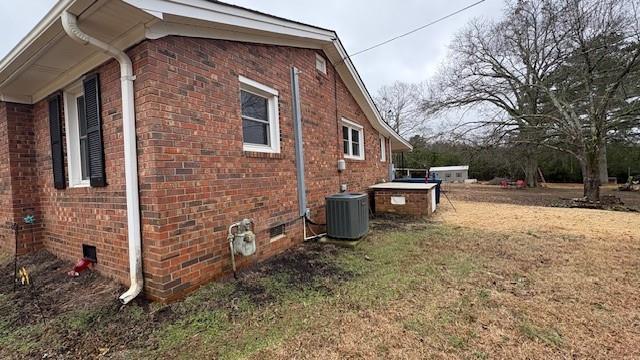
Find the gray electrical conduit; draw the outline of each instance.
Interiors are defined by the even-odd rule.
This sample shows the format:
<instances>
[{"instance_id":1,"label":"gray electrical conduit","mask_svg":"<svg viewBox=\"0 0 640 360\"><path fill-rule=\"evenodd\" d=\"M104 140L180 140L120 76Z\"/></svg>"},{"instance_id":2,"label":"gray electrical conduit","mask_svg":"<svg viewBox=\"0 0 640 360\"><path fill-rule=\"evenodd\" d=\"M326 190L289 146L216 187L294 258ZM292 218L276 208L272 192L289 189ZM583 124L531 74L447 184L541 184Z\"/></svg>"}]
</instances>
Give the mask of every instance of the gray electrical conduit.
<instances>
[{"instance_id":1,"label":"gray electrical conduit","mask_svg":"<svg viewBox=\"0 0 640 360\"><path fill-rule=\"evenodd\" d=\"M295 155L297 186L299 209L299 215L303 220L303 238L304 242L316 239L326 234L314 234L314 236L306 237L307 227L306 222L314 223L308 218L305 181L304 171L304 154L302 128L301 106L300 101L299 79L298 75L300 71L296 68L292 66L291 71L292 105L295 145ZM314 232L309 228L312 233Z\"/></svg>"}]
</instances>

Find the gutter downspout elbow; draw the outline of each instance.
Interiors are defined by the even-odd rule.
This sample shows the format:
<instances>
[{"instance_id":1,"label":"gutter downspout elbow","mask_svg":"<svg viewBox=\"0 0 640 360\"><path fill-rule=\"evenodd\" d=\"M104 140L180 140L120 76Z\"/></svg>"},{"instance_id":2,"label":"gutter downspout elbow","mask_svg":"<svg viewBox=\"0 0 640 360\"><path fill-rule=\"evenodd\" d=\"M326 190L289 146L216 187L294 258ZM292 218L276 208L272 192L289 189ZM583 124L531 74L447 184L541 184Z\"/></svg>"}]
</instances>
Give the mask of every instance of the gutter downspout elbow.
<instances>
[{"instance_id":1,"label":"gutter downspout elbow","mask_svg":"<svg viewBox=\"0 0 640 360\"><path fill-rule=\"evenodd\" d=\"M81 44L95 46L114 58L119 62L121 75L122 116L123 126L124 152L128 237L128 245L130 272L130 288L118 298L125 305L139 295L143 289L143 283L140 216L138 182L135 114L134 91L133 83L134 79L132 61L125 52L103 41L92 37L81 30L78 26L76 16L65 10L61 15L61 19L63 27L68 36Z\"/></svg>"}]
</instances>

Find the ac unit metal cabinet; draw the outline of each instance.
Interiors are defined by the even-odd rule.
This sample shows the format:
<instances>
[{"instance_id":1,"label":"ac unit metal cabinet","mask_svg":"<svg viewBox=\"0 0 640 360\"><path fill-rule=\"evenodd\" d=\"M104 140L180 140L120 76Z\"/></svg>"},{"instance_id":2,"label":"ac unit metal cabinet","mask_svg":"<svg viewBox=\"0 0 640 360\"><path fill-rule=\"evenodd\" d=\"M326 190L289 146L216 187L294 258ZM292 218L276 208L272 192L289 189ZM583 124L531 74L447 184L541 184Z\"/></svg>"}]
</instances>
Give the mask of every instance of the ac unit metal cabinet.
<instances>
[{"instance_id":1,"label":"ac unit metal cabinet","mask_svg":"<svg viewBox=\"0 0 640 360\"><path fill-rule=\"evenodd\" d=\"M357 239L367 234L369 225L369 202L367 193L339 193L326 197L326 213L327 235L332 238L343 239Z\"/></svg>"}]
</instances>

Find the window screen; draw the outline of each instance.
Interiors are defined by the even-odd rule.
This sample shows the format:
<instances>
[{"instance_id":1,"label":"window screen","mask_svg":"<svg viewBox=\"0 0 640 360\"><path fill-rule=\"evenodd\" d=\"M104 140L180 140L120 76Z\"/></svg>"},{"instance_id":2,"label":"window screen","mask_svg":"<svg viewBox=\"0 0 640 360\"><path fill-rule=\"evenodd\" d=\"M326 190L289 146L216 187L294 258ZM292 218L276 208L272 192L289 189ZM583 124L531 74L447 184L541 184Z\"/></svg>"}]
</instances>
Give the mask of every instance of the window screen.
<instances>
[{"instance_id":1,"label":"window screen","mask_svg":"<svg viewBox=\"0 0 640 360\"><path fill-rule=\"evenodd\" d=\"M84 96L80 96L76 98L78 121L79 136L80 148L81 174L82 180L87 180L89 177L88 158L87 127L87 123L85 111L85 101Z\"/></svg>"},{"instance_id":2,"label":"window screen","mask_svg":"<svg viewBox=\"0 0 640 360\"><path fill-rule=\"evenodd\" d=\"M243 138L245 143L268 145L270 144L269 133L268 99L245 91L241 90L241 102L243 126Z\"/></svg>"}]
</instances>

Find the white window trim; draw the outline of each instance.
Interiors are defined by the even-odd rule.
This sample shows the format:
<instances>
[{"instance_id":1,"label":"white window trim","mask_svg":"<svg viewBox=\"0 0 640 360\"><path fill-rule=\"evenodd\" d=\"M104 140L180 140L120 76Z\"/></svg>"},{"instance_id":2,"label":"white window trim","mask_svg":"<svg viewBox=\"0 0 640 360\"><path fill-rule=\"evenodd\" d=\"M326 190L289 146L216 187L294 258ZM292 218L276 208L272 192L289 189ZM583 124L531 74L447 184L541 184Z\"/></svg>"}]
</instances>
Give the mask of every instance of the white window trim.
<instances>
[{"instance_id":1,"label":"white window trim","mask_svg":"<svg viewBox=\"0 0 640 360\"><path fill-rule=\"evenodd\" d=\"M272 88L240 75L239 77L240 85L240 90L248 92L268 99L269 133L270 145L265 145L245 143L243 141L243 150L245 151L269 153L280 153L280 138L279 121L278 98L278 91Z\"/></svg>"},{"instance_id":2,"label":"white window trim","mask_svg":"<svg viewBox=\"0 0 640 360\"><path fill-rule=\"evenodd\" d=\"M364 147L365 139L363 126L344 118L341 119L342 126L346 126L349 130L348 136L349 140L349 154L344 154L344 148L343 151L343 155L345 159L361 160L365 160ZM360 135L359 151L360 155L358 156L351 155L352 151L352 130L357 130ZM342 147L343 145L344 139L340 133L342 143Z\"/></svg>"},{"instance_id":3,"label":"white window trim","mask_svg":"<svg viewBox=\"0 0 640 360\"><path fill-rule=\"evenodd\" d=\"M63 90L65 127L66 149L66 153L68 169L68 180L70 188L90 187L90 179L83 180L81 167L79 129L76 99L80 96L84 95L83 81L79 81Z\"/></svg>"},{"instance_id":4,"label":"white window trim","mask_svg":"<svg viewBox=\"0 0 640 360\"><path fill-rule=\"evenodd\" d=\"M380 161L382 162L386 162L386 138L381 135L380 138L380 148L381 146Z\"/></svg>"}]
</instances>

